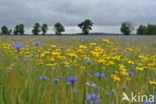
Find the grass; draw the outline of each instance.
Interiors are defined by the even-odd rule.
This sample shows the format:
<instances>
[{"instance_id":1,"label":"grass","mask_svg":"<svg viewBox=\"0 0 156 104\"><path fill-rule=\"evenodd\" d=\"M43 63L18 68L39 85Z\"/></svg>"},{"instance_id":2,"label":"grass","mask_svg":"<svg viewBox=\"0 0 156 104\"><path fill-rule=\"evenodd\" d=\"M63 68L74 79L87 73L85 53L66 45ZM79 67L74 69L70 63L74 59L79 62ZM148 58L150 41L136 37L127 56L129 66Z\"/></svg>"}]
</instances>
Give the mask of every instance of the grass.
<instances>
[{"instance_id":1,"label":"grass","mask_svg":"<svg viewBox=\"0 0 156 104\"><path fill-rule=\"evenodd\" d=\"M0 104L87 104L92 103L105 104L143 104L145 100L139 103L124 101L121 100L123 96L123 92L130 96L132 92L136 94L143 95L156 95L156 68L155 70L156 64L156 36L37 36L11 36L6 38L4 37L0 37ZM17 50L12 47L18 43L24 43L24 46ZM88 95L96 92L95 102L93 103L93 99L89 99ZM72 77L78 80L72 83L69 83L68 78ZM97 78L96 73L104 74L105 76L102 78ZM61 81L57 83L52 80L56 79L56 78ZM34 42L41 42L41 45L35 45Z\"/></svg>"}]
</instances>

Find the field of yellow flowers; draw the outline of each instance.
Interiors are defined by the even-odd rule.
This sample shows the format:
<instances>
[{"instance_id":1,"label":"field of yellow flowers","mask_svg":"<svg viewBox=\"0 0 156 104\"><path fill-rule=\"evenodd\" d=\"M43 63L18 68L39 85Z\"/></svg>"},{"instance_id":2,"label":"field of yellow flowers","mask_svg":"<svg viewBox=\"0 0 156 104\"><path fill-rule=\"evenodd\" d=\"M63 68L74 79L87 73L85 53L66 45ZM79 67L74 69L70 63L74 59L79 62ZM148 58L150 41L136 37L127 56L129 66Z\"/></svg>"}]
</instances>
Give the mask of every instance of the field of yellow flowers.
<instances>
[{"instance_id":1,"label":"field of yellow flowers","mask_svg":"<svg viewBox=\"0 0 156 104\"><path fill-rule=\"evenodd\" d=\"M2 37L1 35L0 40L0 104L155 104L154 102L156 98L156 37L152 36L35 36L16 36ZM130 98L132 92L138 96L134 99L124 100L122 99L125 93ZM153 95L153 100L151 99L144 98L140 95L148 95L148 98L150 97L149 95Z\"/></svg>"}]
</instances>

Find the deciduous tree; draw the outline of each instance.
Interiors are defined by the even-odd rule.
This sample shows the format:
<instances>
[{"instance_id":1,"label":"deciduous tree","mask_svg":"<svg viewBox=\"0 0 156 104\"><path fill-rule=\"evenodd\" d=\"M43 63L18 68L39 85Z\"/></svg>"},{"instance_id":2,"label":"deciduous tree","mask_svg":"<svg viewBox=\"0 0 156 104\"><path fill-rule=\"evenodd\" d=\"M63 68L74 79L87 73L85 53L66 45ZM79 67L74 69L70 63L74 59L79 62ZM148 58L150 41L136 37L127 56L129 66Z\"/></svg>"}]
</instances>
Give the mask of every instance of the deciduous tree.
<instances>
[{"instance_id":1,"label":"deciduous tree","mask_svg":"<svg viewBox=\"0 0 156 104\"><path fill-rule=\"evenodd\" d=\"M93 24L93 22L91 20L87 19L86 20L82 22L79 24L78 25L84 34L89 34L89 31L92 30Z\"/></svg>"}]
</instances>

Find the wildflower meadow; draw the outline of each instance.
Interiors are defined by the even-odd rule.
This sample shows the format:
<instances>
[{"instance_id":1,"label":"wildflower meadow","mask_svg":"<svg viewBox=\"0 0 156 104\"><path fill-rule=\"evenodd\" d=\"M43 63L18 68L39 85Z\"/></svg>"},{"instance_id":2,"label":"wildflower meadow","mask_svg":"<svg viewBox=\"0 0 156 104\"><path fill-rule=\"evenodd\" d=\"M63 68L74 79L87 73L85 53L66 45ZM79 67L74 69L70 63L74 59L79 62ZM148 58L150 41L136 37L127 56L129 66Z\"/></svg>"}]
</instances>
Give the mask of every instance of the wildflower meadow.
<instances>
[{"instance_id":1,"label":"wildflower meadow","mask_svg":"<svg viewBox=\"0 0 156 104\"><path fill-rule=\"evenodd\" d=\"M0 37L0 104L155 104L156 102L156 36L97 36L93 36L16 36Z\"/></svg>"}]
</instances>

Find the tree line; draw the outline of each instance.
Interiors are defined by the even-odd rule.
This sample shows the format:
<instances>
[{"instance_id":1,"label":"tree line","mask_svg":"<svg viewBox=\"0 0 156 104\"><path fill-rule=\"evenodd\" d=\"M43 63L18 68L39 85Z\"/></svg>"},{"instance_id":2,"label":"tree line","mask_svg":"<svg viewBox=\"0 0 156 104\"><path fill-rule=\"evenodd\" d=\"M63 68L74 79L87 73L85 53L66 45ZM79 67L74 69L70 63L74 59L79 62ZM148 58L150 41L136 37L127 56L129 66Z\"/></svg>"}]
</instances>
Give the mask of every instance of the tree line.
<instances>
[{"instance_id":1,"label":"tree line","mask_svg":"<svg viewBox=\"0 0 156 104\"><path fill-rule=\"evenodd\" d=\"M14 29L11 29L6 26L5 25L1 27L1 31L0 34L5 35L12 35L10 34L19 35L24 35L25 33L25 26L23 24L19 24L14 27ZM143 35L153 35L155 34L156 36L156 25L152 25L150 24L146 26L142 25L140 25L137 29L136 34ZM35 35L46 35L49 28L50 27L46 24L43 24L35 23L32 30L32 34ZM92 30L93 24L93 22L91 20L87 19L85 20L79 24L78 23L78 27L82 30L82 33L87 35L88 33L89 35L89 31ZM130 22L126 21L121 24L120 31L125 35L129 35L135 30L135 26ZM54 30L56 35L61 35L63 31L64 32L65 32L65 28L64 27L61 23L58 22L54 24Z\"/></svg>"},{"instance_id":2,"label":"tree line","mask_svg":"<svg viewBox=\"0 0 156 104\"><path fill-rule=\"evenodd\" d=\"M156 33L156 25L149 24L146 26L142 25L141 24L137 30L137 34L144 35L144 34L149 35L155 35Z\"/></svg>"},{"instance_id":3,"label":"tree line","mask_svg":"<svg viewBox=\"0 0 156 104\"><path fill-rule=\"evenodd\" d=\"M22 24L18 24L20 25L16 25L13 30L8 28L8 27L4 25L4 26L1 27L1 32L0 34L5 35L12 35L10 34L19 35L24 35L25 33L25 26ZM47 32L49 28L50 27L46 24L43 24L35 23L32 30L32 34L35 35L45 35ZM89 31L92 30L93 22L91 20L87 19L86 20L82 22L79 24L78 23L78 27L82 30L83 34L89 34ZM65 28L64 27L61 23L58 22L54 24L54 30L56 35L61 35L63 31L64 32L65 32Z\"/></svg>"}]
</instances>

